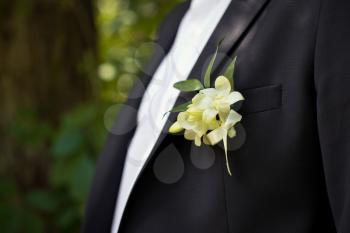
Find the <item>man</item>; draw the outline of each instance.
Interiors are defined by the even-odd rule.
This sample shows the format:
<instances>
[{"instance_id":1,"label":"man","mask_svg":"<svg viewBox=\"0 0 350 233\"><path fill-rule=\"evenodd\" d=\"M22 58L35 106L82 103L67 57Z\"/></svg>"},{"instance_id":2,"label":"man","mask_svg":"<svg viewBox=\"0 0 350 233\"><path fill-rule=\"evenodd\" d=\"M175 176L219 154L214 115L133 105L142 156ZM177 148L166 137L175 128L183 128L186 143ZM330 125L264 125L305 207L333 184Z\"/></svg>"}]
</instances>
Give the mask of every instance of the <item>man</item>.
<instances>
[{"instance_id":1,"label":"man","mask_svg":"<svg viewBox=\"0 0 350 233\"><path fill-rule=\"evenodd\" d=\"M82 232L143 233L291 233L350 233L350 68L350 2L345 0L215 0L193 0L185 2L172 11L159 30L157 43L163 50L157 50L143 79L146 90L136 87L126 105L121 111L100 159L88 204ZM233 176L228 175L225 169L225 153L221 145L195 147L181 136L165 133L177 115L173 113L163 118L163 114L177 104L191 99L193 95L181 95L171 87L175 82L191 78L201 78L218 43L223 39L212 73L214 77L221 75L233 57L237 56L235 75L235 87L246 98L238 111L244 117L236 140L229 139L229 161Z\"/></svg>"}]
</instances>

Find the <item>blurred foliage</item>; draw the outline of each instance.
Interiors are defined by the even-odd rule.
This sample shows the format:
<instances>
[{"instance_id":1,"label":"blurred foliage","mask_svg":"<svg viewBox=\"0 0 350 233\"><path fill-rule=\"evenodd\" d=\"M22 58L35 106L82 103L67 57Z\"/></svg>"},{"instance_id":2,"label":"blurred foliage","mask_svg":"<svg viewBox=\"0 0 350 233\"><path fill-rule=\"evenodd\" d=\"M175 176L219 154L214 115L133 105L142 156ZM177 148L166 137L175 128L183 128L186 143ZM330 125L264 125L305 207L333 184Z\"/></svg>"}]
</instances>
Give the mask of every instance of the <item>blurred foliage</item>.
<instances>
[{"instance_id":1,"label":"blurred foliage","mask_svg":"<svg viewBox=\"0 0 350 233\"><path fill-rule=\"evenodd\" d=\"M153 39L157 26L167 13L178 1L156 0L152 1L142 0L95 0L94 4L95 8L95 23L98 34L97 43L97 54L88 52L75 68L85 74L92 84L93 94L89 100L79 103L56 116L57 120L52 120L50 114L47 119L39 117L38 109L28 107L20 109L6 129L6 134L20 151L26 151L26 157L2 155L0 159L0 232L7 233L78 232L97 157L103 145L107 131L103 121L105 112L111 105L125 101L127 95L142 67L149 57L151 50L147 43ZM26 15L30 10L30 1L21 1L18 11ZM8 7L7 1L0 1L0 19L4 17ZM66 8L70 8L71 0L57 0Z\"/></svg>"},{"instance_id":2,"label":"blurred foliage","mask_svg":"<svg viewBox=\"0 0 350 233\"><path fill-rule=\"evenodd\" d=\"M106 101L112 101L123 102L127 96L127 94L135 81L137 75L147 62L153 47L151 41L153 41L157 27L168 11L181 1L177 0L170 1L164 0L149 1L145 0L121 1L111 0L99 0L97 5L99 10L97 21L100 38L99 43L99 48L102 62L98 70L98 74L103 83L102 98Z\"/></svg>"}]
</instances>

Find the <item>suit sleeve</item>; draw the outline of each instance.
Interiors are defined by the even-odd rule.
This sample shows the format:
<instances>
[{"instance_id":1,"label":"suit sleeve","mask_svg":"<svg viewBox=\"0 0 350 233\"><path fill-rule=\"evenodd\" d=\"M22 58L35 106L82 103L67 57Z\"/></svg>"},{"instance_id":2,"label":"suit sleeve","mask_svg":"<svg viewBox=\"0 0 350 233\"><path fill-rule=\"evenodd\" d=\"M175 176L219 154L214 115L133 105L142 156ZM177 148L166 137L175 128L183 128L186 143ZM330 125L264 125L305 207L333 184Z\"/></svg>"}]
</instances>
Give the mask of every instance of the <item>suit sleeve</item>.
<instances>
[{"instance_id":1,"label":"suit sleeve","mask_svg":"<svg viewBox=\"0 0 350 233\"><path fill-rule=\"evenodd\" d=\"M350 0L322 0L320 11L316 40L315 55L315 70L314 74L317 97L317 117L320 143L324 168L326 182L330 203L338 233L350 233Z\"/></svg>"}]
</instances>

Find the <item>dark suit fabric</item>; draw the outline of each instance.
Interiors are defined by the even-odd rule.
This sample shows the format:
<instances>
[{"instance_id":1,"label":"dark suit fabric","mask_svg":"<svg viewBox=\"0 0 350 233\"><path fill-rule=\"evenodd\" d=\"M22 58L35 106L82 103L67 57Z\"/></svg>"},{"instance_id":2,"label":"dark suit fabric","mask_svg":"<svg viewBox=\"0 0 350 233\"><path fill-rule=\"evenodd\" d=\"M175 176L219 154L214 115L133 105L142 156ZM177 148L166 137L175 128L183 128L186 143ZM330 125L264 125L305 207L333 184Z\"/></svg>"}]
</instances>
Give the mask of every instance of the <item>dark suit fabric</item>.
<instances>
[{"instance_id":1,"label":"dark suit fabric","mask_svg":"<svg viewBox=\"0 0 350 233\"><path fill-rule=\"evenodd\" d=\"M238 138L229 141L229 158L233 176L226 173L224 151L222 146L196 148L180 135L161 135L139 177L129 199L119 233L342 233L350 233L350 0L233 0L198 60L189 77L201 77L218 41L223 40L219 56L214 66L214 77L221 74L228 63L230 57L238 56L234 85L246 97L239 111L243 116ZM110 134L104 150L100 158L87 207L82 233L99 233L110 232L119 184L128 144L133 134L132 130L122 135ZM189 2L185 2L172 11L159 29L157 42L167 53L171 47L179 24L189 6ZM155 52L147 71L142 77L145 86L165 55L162 52ZM114 126L136 125L136 113L122 110ZM199 157L210 158L214 154L213 165L202 170L192 160ZM171 179L180 169L182 173L176 182L162 182L158 175ZM132 98L126 104L137 109L141 98ZM194 94L182 94L176 103L181 103L191 98ZM176 118L176 114L171 114L167 128ZM136 86L134 93L142 94L143 90Z\"/></svg>"}]
</instances>

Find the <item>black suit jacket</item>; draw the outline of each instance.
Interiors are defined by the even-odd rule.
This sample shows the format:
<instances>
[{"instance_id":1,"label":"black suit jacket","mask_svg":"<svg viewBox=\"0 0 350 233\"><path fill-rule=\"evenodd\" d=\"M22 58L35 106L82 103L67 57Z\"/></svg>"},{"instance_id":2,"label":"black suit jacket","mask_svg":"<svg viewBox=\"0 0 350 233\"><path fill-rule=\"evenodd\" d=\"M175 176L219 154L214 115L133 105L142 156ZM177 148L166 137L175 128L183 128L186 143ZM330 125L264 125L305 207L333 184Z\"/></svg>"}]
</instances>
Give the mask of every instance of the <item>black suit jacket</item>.
<instances>
[{"instance_id":1,"label":"black suit jacket","mask_svg":"<svg viewBox=\"0 0 350 233\"><path fill-rule=\"evenodd\" d=\"M120 229L121 233L317 233L350 233L350 30L350 0L233 0L198 60L189 77L202 77L204 69L218 42L223 39L219 56L214 66L214 75L220 75L232 56L238 56L235 80L236 87L246 98L239 111L244 115L236 139L230 141L229 157L233 176L228 176L225 168L224 151L221 145L197 148L181 136L162 134L137 180L127 205ZM188 0L173 10L160 28L157 42L165 52L156 51L142 80L144 85L137 85L117 120L100 159L98 165L87 207L82 233L99 233L110 232L118 189L128 145L136 125L136 112L144 89L166 53L172 45L179 23L189 6ZM193 96L186 94L179 97L177 103L184 102ZM176 119L176 114L172 114L166 128Z\"/></svg>"}]
</instances>

